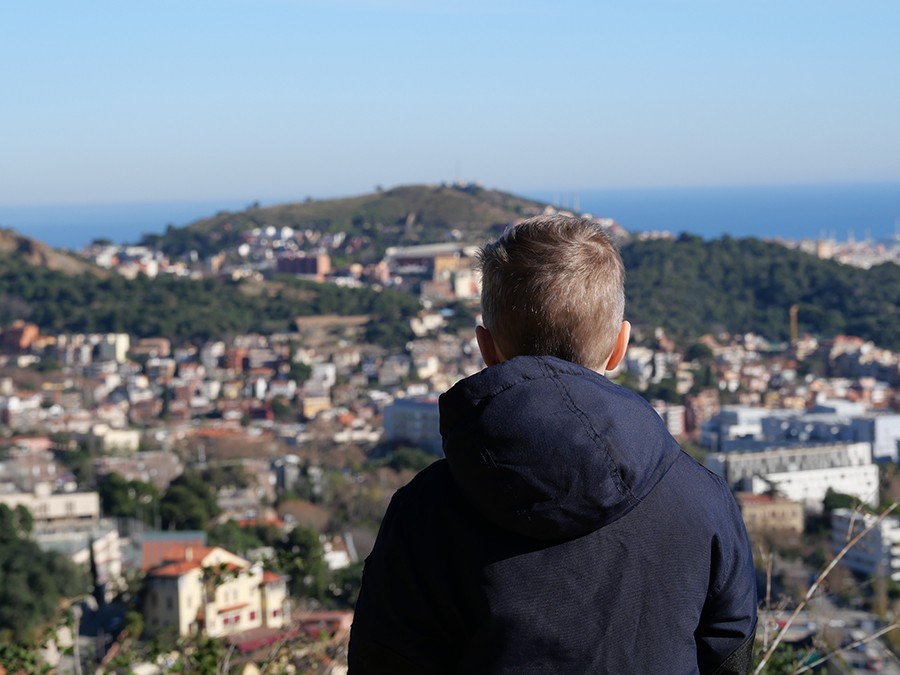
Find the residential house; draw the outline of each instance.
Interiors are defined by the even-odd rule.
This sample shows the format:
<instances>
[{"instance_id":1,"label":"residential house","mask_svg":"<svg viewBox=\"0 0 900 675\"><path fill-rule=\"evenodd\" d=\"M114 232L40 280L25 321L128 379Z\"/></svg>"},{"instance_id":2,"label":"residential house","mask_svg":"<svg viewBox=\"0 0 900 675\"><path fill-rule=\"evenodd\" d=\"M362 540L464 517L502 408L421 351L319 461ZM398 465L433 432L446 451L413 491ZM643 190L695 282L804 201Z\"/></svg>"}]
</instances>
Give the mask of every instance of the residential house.
<instances>
[{"instance_id":1,"label":"residential house","mask_svg":"<svg viewBox=\"0 0 900 675\"><path fill-rule=\"evenodd\" d=\"M144 610L145 625L152 632L172 628L181 636L203 633L211 637L225 636L263 627L280 628L285 624L285 616L288 612L286 577L264 570L259 563L253 563L218 547L174 546L169 548L166 560L147 571Z\"/></svg>"}]
</instances>

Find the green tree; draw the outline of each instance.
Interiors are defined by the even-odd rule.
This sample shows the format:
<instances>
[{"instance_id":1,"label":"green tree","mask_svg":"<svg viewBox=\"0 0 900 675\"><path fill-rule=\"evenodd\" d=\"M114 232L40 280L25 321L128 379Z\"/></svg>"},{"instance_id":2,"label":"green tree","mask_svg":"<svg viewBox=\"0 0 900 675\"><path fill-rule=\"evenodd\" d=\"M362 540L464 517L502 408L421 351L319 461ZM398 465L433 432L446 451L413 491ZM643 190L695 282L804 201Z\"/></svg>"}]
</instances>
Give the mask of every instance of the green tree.
<instances>
[{"instance_id":1,"label":"green tree","mask_svg":"<svg viewBox=\"0 0 900 675\"><path fill-rule=\"evenodd\" d=\"M280 395L273 397L271 403L272 413L277 421L286 422L296 420L298 412L286 397Z\"/></svg>"},{"instance_id":2,"label":"green tree","mask_svg":"<svg viewBox=\"0 0 900 675\"><path fill-rule=\"evenodd\" d=\"M838 492L828 487L823 502L823 508L826 513L830 513L836 509L842 508L853 509L859 506L859 499L851 495Z\"/></svg>"},{"instance_id":3,"label":"green tree","mask_svg":"<svg viewBox=\"0 0 900 675\"><path fill-rule=\"evenodd\" d=\"M104 513L109 516L121 518L136 518L146 522L156 510L160 499L159 490L153 485L139 480L129 481L117 473L112 472L102 477L98 482L98 489Z\"/></svg>"},{"instance_id":4,"label":"green tree","mask_svg":"<svg viewBox=\"0 0 900 675\"><path fill-rule=\"evenodd\" d=\"M206 530L212 518L220 513L213 487L199 473L187 471L171 483L160 503L160 514L163 526L168 529Z\"/></svg>"},{"instance_id":5,"label":"green tree","mask_svg":"<svg viewBox=\"0 0 900 675\"><path fill-rule=\"evenodd\" d=\"M85 573L62 555L54 552L44 552L32 541L25 538L31 522L20 513L10 509L5 505L0 505L0 644L12 641L27 647L38 643L45 627L57 616L60 600L84 593L88 586Z\"/></svg>"},{"instance_id":6,"label":"green tree","mask_svg":"<svg viewBox=\"0 0 900 675\"><path fill-rule=\"evenodd\" d=\"M276 545L276 565L279 570L290 577L288 584L289 592L296 597L309 597L321 600L325 599L329 579L328 569L324 559L324 549L315 530L298 525L288 533L283 540Z\"/></svg>"},{"instance_id":7,"label":"green tree","mask_svg":"<svg viewBox=\"0 0 900 675\"><path fill-rule=\"evenodd\" d=\"M387 465L396 471L407 470L420 471L435 461L437 457L419 448L404 446L400 446L392 451L388 460Z\"/></svg>"},{"instance_id":8,"label":"green tree","mask_svg":"<svg viewBox=\"0 0 900 675\"><path fill-rule=\"evenodd\" d=\"M262 524L245 527L240 526L232 519L222 524L212 527L208 533L208 541L210 546L220 546L225 549L241 555L245 554L248 550L275 545L279 540L281 535L276 527L270 524Z\"/></svg>"}]
</instances>

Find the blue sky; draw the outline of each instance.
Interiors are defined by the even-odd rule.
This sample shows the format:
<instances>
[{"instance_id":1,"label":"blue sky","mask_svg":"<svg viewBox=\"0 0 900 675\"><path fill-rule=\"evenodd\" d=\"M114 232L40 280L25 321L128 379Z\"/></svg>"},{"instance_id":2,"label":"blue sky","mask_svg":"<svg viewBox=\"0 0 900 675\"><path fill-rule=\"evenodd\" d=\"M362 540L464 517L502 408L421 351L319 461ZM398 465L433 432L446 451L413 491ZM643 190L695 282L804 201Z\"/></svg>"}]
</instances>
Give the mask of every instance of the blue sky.
<instances>
[{"instance_id":1,"label":"blue sky","mask_svg":"<svg viewBox=\"0 0 900 675\"><path fill-rule=\"evenodd\" d=\"M361 0L127 0L32 0L0 4L0 205L232 199L274 200L358 194L380 185L464 179L515 192L642 187L900 181L900 4L890 0L827 1L635 0L630 2Z\"/></svg>"}]
</instances>

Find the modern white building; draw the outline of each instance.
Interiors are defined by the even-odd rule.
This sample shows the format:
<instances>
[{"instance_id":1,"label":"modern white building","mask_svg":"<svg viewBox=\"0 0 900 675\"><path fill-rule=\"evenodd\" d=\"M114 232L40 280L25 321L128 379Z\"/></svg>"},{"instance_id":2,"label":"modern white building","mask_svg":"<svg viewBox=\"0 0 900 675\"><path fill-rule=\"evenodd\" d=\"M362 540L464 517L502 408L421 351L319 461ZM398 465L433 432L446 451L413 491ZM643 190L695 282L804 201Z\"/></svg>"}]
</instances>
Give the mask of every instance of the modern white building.
<instances>
[{"instance_id":1,"label":"modern white building","mask_svg":"<svg viewBox=\"0 0 900 675\"><path fill-rule=\"evenodd\" d=\"M754 493L761 494L773 487L782 495L788 499L801 502L808 511L821 512L824 499L829 489L837 492L854 496L867 505L874 506L878 505L879 470L876 464L858 466L840 467L825 469L772 473L762 477L755 477L750 486Z\"/></svg>"},{"instance_id":2,"label":"modern white building","mask_svg":"<svg viewBox=\"0 0 900 675\"><path fill-rule=\"evenodd\" d=\"M669 433L673 436L679 437L685 433L685 407L681 405L670 404L662 401L654 401L653 404L654 409L663 421Z\"/></svg>"},{"instance_id":3,"label":"modern white building","mask_svg":"<svg viewBox=\"0 0 900 675\"><path fill-rule=\"evenodd\" d=\"M867 441L872 443L874 461L887 461L896 462L900 461L900 414L868 414L863 416L853 418L851 422L854 438L860 441Z\"/></svg>"},{"instance_id":4,"label":"modern white building","mask_svg":"<svg viewBox=\"0 0 900 675\"><path fill-rule=\"evenodd\" d=\"M32 535L35 542L44 550L55 551L64 555L84 569L89 569L92 547L99 582L106 592L107 600L111 600L115 593L124 587L123 565L124 561L123 546L115 521L111 519L103 519L95 523L74 524L69 523L64 526L46 525L36 528Z\"/></svg>"},{"instance_id":5,"label":"modern white building","mask_svg":"<svg viewBox=\"0 0 900 675\"><path fill-rule=\"evenodd\" d=\"M103 336L97 347L99 359L113 361L117 363L124 363L130 348L130 338L128 334L116 333L111 333Z\"/></svg>"},{"instance_id":6,"label":"modern white building","mask_svg":"<svg viewBox=\"0 0 900 675\"><path fill-rule=\"evenodd\" d=\"M49 483L38 483L32 493L0 493L0 504L4 504L13 510L20 504L30 511L37 526L81 522L97 523L100 516L100 501L98 492L68 492L54 493Z\"/></svg>"},{"instance_id":7,"label":"modern white building","mask_svg":"<svg viewBox=\"0 0 900 675\"><path fill-rule=\"evenodd\" d=\"M860 442L799 446L775 447L757 451L714 453L707 456L706 464L710 470L724 477L732 488L751 491L758 494L774 488L786 498L801 502L808 511L821 512L825 495L829 489L856 497L865 504L878 505L879 467L871 462L871 444Z\"/></svg>"},{"instance_id":8,"label":"modern white building","mask_svg":"<svg viewBox=\"0 0 900 675\"><path fill-rule=\"evenodd\" d=\"M894 516L888 516L879 523L847 552L841 562L855 572L871 576L889 575L892 580L900 581L900 519ZM832 548L836 555L847 542L875 521L876 516L847 509L836 509L832 514Z\"/></svg>"}]
</instances>

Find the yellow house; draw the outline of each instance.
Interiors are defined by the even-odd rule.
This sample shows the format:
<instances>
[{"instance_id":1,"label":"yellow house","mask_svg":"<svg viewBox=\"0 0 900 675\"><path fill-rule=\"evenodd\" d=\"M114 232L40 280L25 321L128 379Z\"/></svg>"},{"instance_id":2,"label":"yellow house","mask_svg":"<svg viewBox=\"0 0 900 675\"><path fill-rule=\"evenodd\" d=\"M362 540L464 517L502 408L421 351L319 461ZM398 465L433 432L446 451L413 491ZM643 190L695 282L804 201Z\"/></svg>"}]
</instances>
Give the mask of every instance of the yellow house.
<instances>
[{"instance_id":1,"label":"yellow house","mask_svg":"<svg viewBox=\"0 0 900 675\"><path fill-rule=\"evenodd\" d=\"M282 628L285 624L285 615L289 610L285 577L263 569L261 564L250 562L219 547L185 546L171 548L166 560L147 572L144 608L145 625L152 632L174 627L180 637L201 632L211 637L225 636L257 628Z\"/></svg>"},{"instance_id":2,"label":"yellow house","mask_svg":"<svg viewBox=\"0 0 900 675\"><path fill-rule=\"evenodd\" d=\"M740 492L735 495L745 523L746 529L750 532L761 532L790 531L798 533L804 532L805 522L804 508L801 503L777 496L752 494L745 492Z\"/></svg>"}]
</instances>

